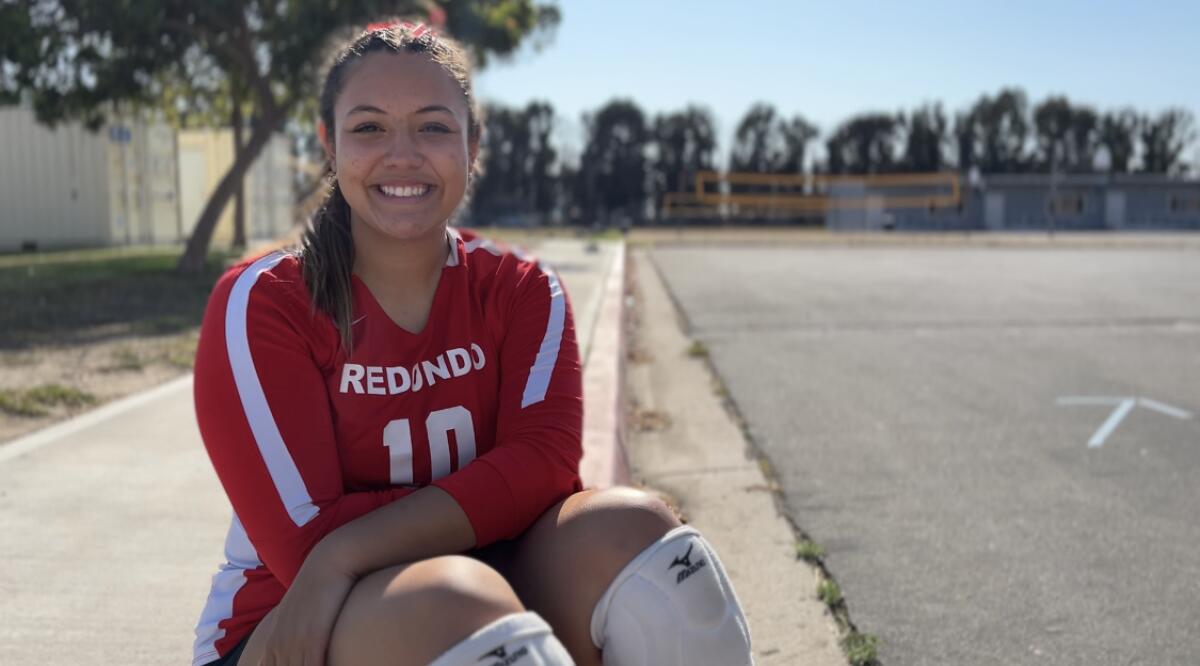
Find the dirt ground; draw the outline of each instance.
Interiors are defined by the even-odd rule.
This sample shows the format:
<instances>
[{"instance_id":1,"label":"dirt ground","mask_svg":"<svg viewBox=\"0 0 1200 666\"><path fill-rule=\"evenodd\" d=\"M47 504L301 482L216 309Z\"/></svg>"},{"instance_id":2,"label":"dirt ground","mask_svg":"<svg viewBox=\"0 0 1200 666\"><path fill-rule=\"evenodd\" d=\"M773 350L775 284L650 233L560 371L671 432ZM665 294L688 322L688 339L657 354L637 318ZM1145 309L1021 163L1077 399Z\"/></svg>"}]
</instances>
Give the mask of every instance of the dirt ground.
<instances>
[{"instance_id":1,"label":"dirt ground","mask_svg":"<svg viewBox=\"0 0 1200 666\"><path fill-rule=\"evenodd\" d=\"M70 346L29 348L20 350L0 350L0 391L20 391L39 386L51 385L72 388L92 396L93 402L72 407L59 404L44 406L44 415L21 415L0 409L0 443L9 441L105 403L151 388L190 371L197 337L195 329L166 335L134 335Z\"/></svg>"}]
</instances>

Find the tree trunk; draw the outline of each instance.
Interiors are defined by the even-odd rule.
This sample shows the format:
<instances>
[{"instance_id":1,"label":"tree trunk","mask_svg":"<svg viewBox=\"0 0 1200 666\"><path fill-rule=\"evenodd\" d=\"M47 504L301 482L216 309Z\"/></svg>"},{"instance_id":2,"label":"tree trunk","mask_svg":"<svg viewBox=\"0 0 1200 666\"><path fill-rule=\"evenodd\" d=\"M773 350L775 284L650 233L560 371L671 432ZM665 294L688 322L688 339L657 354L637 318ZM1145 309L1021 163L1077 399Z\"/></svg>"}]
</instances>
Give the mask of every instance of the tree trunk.
<instances>
[{"instance_id":1,"label":"tree trunk","mask_svg":"<svg viewBox=\"0 0 1200 666\"><path fill-rule=\"evenodd\" d=\"M241 249L247 246L245 212L245 180L243 176L238 182L235 194L234 227L233 247ZM243 120L240 103L235 99L232 105L231 120L235 164L240 159L243 148Z\"/></svg>"},{"instance_id":2,"label":"tree trunk","mask_svg":"<svg viewBox=\"0 0 1200 666\"><path fill-rule=\"evenodd\" d=\"M188 241L177 267L180 272L198 272L204 267L211 239L221 212L228 203L249 167L258 156L270 138L283 124L290 109L289 107L276 108L274 115L262 117L262 122L253 125L250 138L243 150L220 182L205 206Z\"/></svg>"}]
</instances>

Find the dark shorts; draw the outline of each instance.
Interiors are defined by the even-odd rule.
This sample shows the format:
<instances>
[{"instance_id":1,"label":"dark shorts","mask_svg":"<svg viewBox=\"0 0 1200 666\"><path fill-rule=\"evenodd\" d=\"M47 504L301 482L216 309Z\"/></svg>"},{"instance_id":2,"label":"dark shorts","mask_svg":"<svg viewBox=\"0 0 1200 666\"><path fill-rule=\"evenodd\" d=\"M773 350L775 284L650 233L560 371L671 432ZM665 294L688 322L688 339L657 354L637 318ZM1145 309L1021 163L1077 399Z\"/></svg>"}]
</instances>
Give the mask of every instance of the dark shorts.
<instances>
[{"instance_id":1,"label":"dark shorts","mask_svg":"<svg viewBox=\"0 0 1200 666\"><path fill-rule=\"evenodd\" d=\"M222 658L204 665L207 666L236 666L251 634L249 634L239 642L232 651Z\"/></svg>"}]
</instances>

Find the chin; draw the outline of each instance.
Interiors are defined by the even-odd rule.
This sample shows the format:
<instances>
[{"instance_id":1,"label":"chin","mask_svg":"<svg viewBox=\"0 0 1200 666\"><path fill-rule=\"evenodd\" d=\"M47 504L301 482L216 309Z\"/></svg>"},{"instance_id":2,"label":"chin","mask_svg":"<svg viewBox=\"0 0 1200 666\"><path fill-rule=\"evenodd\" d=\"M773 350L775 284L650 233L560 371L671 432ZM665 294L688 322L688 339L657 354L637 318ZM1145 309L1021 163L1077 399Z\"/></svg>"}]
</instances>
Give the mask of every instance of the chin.
<instances>
[{"instance_id":1,"label":"chin","mask_svg":"<svg viewBox=\"0 0 1200 666\"><path fill-rule=\"evenodd\" d=\"M423 238L433 233L442 233L444 229L443 221L436 218L432 220L378 220L371 222L363 222L364 226L368 227L372 236L404 241Z\"/></svg>"}]
</instances>

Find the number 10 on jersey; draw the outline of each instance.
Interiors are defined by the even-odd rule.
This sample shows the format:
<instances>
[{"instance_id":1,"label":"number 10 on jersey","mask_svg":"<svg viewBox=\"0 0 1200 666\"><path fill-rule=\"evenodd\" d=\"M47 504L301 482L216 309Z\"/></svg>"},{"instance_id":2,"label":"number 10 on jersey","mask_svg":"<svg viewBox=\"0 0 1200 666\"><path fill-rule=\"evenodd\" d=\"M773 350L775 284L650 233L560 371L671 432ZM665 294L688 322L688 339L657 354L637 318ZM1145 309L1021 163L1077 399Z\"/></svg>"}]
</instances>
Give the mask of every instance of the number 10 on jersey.
<instances>
[{"instance_id":1,"label":"number 10 on jersey","mask_svg":"<svg viewBox=\"0 0 1200 666\"><path fill-rule=\"evenodd\" d=\"M475 434L471 413L462 405L431 412L425 421L431 468L431 479L435 480L448 475L452 471L449 438L449 432L454 431L457 449L458 469L462 469L476 457ZM398 419L389 422L384 428L383 437L384 446L388 448L390 460L390 480L393 485L412 485L414 481L413 458L413 444L410 419Z\"/></svg>"}]
</instances>

